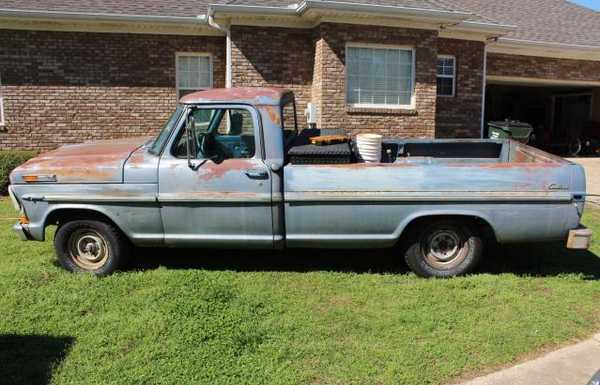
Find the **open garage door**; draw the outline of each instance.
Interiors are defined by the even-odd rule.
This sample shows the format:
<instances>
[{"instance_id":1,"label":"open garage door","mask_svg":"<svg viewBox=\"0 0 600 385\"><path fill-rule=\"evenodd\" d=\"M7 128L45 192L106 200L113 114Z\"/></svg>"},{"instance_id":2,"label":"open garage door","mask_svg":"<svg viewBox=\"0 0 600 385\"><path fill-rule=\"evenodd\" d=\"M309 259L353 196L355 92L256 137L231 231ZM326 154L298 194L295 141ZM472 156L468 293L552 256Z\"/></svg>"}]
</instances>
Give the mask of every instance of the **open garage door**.
<instances>
[{"instance_id":1,"label":"open garage door","mask_svg":"<svg viewBox=\"0 0 600 385\"><path fill-rule=\"evenodd\" d=\"M487 81L485 108L485 122L509 119L522 121L531 124L534 128L534 136L531 144L542 149L561 155L599 155L600 149L600 84L592 84L554 80L528 79L489 77ZM487 136L487 124L484 132Z\"/></svg>"}]
</instances>

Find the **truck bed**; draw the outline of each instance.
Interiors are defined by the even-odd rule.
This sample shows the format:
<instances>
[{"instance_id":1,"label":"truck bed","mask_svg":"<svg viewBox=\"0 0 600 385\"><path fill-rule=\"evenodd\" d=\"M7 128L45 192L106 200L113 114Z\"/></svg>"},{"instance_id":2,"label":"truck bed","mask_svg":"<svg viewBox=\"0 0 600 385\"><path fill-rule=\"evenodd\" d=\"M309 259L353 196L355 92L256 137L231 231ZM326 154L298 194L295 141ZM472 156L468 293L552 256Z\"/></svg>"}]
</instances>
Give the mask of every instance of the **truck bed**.
<instances>
[{"instance_id":1,"label":"truck bed","mask_svg":"<svg viewBox=\"0 0 600 385\"><path fill-rule=\"evenodd\" d=\"M511 140L469 139L384 139L382 145L382 163L423 164L474 163L560 163L565 161L561 158ZM301 132L288 150L288 154L296 155L287 158L293 163L296 159L305 164L319 164L358 163L362 162L359 152L354 143L350 142L351 155L339 150L340 145L326 145L318 146L309 144L309 138L314 136L323 135L341 134L346 131L339 129L308 129Z\"/></svg>"},{"instance_id":2,"label":"truck bed","mask_svg":"<svg viewBox=\"0 0 600 385\"><path fill-rule=\"evenodd\" d=\"M385 140L384 151L391 149L393 156L380 163L368 163L301 165L288 164L284 171L284 196L288 244L300 247L320 242L318 238L336 236L339 240L339 246L370 247L394 242L415 213L437 215L476 215L482 217L497 231L496 236L500 242L516 242L531 239L547 240L564 239L566 229L576 227L579 219L572 205L574 200L583 202L585 188L582 167L524 144L509 140ZM347 229L347 234L339 234L339 228Z\"/></svg>"}]
</instances>

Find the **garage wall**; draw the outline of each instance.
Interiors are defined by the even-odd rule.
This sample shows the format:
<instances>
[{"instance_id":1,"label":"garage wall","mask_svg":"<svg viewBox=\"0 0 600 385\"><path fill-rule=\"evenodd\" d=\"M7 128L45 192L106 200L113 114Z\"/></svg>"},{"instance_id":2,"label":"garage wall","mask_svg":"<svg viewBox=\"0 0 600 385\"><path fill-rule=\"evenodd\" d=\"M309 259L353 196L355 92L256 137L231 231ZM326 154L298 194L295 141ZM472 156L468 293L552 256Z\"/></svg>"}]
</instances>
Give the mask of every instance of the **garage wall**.
<instances>
[{"instance_id":1,"label":"garage wall","mask_svg":"<svg viewBox=\"0 0 600 385\"><path fill-rule=\"evenodd\" d=\"M2 80L7 125L0 133L0 150L12 148L46 150L68 143L75 143L90 139L102 139L155 134L162 126L176 104L175 72L175 52L210 52L213 57L213 78L215 87L224 87L225 71L225 39L221 37L62 32L0 30L0 73Z\"/></svg>"},{"instance_id":2,"label":"garage wall","mask_svg":"<svg viewBox=\"0 0 600 385\"><path fill-rule=\"evenodd\" d=\"M436 137L471 138L480 137L481 129L482 92L483 87L484 42L438 38L438 55L453 55L456 59L456 86L455 97L438 97L436 112Z\"/></svg>"},{"instance_id":3,"label":"garage wall","mask_svg":"<svg viewBox=\"0 0 600 385\"><path fill-rule=\"evenodd\" d=\"M594 81L600 81L600 61L591 61L540 57L517 55L512 55L493 53L488 53L487 66L487 74L497 76L527 77L532 78L559 80Z\"/></svg>"}]
</instances>

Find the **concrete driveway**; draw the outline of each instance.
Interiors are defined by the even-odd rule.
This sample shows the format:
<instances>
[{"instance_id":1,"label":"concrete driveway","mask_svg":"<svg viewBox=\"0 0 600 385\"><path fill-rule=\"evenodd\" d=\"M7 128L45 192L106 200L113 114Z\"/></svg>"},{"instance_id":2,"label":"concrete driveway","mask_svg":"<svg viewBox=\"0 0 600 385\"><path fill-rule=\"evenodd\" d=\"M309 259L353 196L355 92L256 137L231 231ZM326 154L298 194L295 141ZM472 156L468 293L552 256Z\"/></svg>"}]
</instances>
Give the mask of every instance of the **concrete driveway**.
<instances>
[{"instance_id":1,"label":"concrete driveway","mask_svg":"<svg viewBox=\"0 0 600 385\"><path fill-rule=\"evenodd\" d=\"M588 158L566 158L569 160L584 166L586 175L587 193L590 194L596 194L600 195L600 157L592 157ZM598 204L600 204L600 196L596 197L588 197L588 201Z\"/></svg>"}]
</instances>

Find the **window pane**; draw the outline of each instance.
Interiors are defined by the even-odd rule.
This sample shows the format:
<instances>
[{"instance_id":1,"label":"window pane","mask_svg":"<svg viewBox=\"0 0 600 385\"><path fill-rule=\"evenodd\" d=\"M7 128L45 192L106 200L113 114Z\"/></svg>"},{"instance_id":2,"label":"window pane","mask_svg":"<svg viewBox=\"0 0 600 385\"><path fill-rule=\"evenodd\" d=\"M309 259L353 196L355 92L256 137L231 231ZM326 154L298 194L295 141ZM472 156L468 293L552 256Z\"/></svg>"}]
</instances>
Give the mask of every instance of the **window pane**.
<instances>
[{"instance_id":1,"label":"window pane","mask_svg":"<svg viewBox=\"0 0 600 385\"><path fill-rule=\"evenodd\" d=\"M395 105L411 103L412 89L412 50L388 48L380 48L348 47L346 60L347 84L347 102L353 104L390 104Z\"/></svg>"},{"instance_id":2,"label":"window pane","mask_svg":"<svg viewBox=\"0 0 600 385\"><path fill-rule=\"evenodd\" d=\"M212 138L205 147L207 153L201 153L197 154L198 158L214 158L223 161L228 159L241 158L252 158L255 153L255 149L254 122L252 114L247 109L197 109L192 112L196 123L196 129L195 148L201 148L201 143L209 136ZM180 157L187 157L187 137L182 133L173 149L173 155ZM190 147L194 148L193 143Z\"/></svg>"},{"instance_id":3,"label":"window pane","mask_svg":"<svg viewBox=\"0 0 600 385\"><path fill-rule=\"evenodd\" d=\"M449 58L441 57L443 58L438 58L437 63L437 74L440 75L448 75L452 76L454 73L454 58Z\"/></svg>"},{"instance_id":4,"label":"window pane","mask_svg":"<svg viewBox=\"0 0 600 385\"><path fill-rule=\"evenodd\" d=\"M437 93L438 95L447 96L452 96L453 94L453 82L454 82L453 78L437 78Z\"/></svg>"},{"instance_id":5,"label":"window pane","mask_svg":"<svg viewBox=\"0 0 600 385\"><path fill-rule=\"evenodd\" d=\"M411 93L409 92L403 92L405 93L400 93L399 98L399 104L403 105L407 105L411 104Z\"/></svg>"},{"instance_id":6,"label":"window pane","mask_svg":"<svg viewBox=\"0 0 600 385\"><path fill-rule=\"evenodd\" d=\"M183 55L179 55L177 61L177 85L180 90L191 90L195 91L212 87L211 80L211 70L210 57L206 56L201 56L191 55L187 56ZM180 92L180 96L184 93Z\"/></svg>"},{"instance_id":7,"label":"window pane","mask_svg":"<svg viewBox=\"0 0 600 385\"><path fill-rule=\"evenodd\" d=\"M219 155L224 159L247 158L253 158L255 151L254 124L252 115L248 110L242 109L225 110L222 118L217 130L213 135L215 148L219 151Z\"/></svg>"}]
</instances>

